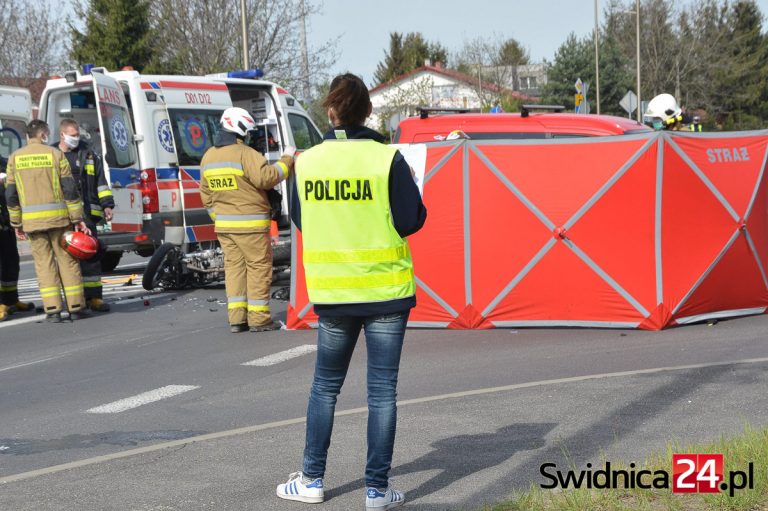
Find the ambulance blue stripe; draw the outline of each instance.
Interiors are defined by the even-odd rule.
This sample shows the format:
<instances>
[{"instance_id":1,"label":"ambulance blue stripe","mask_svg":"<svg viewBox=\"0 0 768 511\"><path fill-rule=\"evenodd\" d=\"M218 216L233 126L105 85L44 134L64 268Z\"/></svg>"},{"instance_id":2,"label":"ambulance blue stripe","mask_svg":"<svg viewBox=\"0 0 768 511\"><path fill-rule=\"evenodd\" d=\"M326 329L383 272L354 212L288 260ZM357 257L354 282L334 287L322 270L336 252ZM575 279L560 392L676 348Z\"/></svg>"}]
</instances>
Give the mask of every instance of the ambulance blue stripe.
<instances>
[{"instance_id":1,"label":"ambulance blue stripe","mask_svg":"<svg viewBox=\"0 0 768 511\"><path fill-rule=\"evenodd\" d=\"M184 169L190 176L193 180L200 181L201 172L199 167L184 167Z\"/></svg>"},{"instance_id":2,"label":"ambulance blue stripe","mask_svg":"<svg viewBox=\"0 0 768 511\"><path fill-rule=\"evenodd\" d=\"M178 179L179 172L177 168L168 167L170 168L156 168L157 179Z\"/></svg>"},{"instance_id":3,"label":"ambulance blue stripe","mask_svg":"<svg viewBox=\"0 0 768 511\"><path fill-rule=\"evenodd\" d=\"M140 173L138 169L132 168L126 168L122 169L116 168L109 168L110 178L111 184L119 183L123 187L133 183L138 183L140 180Z\"/></svg>"},{"instance_id":4,"label":"ambulance blue stripe","mask_svg":"<svg viewBox=\"0 0 768 511\"><path fill-rule=\"evenodd\" d=\"M149 82L152 88L155 89L159 89L161 88L157 82Z\"/></svg>"},{"instance_id":5,"label":"ambulance blue stripe","mask_svg":"<svg viewBox=\"0 0 768 511\"><path fill-rule=\"evenodd\" d=\"M186 233L188 238L190 242L194 242L197 241L193 230L191 227L187 227L186 229Z\"/></svg>"}]
</instances>

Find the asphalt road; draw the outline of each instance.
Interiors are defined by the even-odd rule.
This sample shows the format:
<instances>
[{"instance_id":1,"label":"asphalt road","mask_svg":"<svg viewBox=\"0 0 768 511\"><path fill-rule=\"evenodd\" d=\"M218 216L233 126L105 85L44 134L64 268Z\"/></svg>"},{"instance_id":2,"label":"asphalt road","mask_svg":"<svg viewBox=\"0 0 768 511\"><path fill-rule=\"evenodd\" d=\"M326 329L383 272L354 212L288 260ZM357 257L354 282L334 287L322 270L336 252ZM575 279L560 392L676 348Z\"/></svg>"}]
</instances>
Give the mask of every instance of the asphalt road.
<instances>
[{"instance_id":1,"label":"asphalt road","mask_svg":"<svg viewBox=\"0 0 768 511\"><path fill-rule=\"evenodd\" d=\"M114 312L73 323L51 325L23 316L0 326L0 509L277 509L302 509L312 507L277 500L273 487L300 466L306 401L314 362L314 331L229 334L223 286L184 292L148 295L130 281L138 266L120 268L107 295ZM538 468L544 462L581 465L606 459L636 461L674 441L685 443L711 440L743 430L743 424L768 425L768 317L760 316L659 332L571 329L544 329L475 331L409 330L402 361L399 391L401 406L392 482L407 493L409 509L470 509L505 498L513 489L544 482ZM336 410L346 412L337 419L326 477L328 501L315 509L362 509L365 441L365 343L360 343ZM277 315L284 318L285 302L272 302Z\"/></svg>"}]
</instances>

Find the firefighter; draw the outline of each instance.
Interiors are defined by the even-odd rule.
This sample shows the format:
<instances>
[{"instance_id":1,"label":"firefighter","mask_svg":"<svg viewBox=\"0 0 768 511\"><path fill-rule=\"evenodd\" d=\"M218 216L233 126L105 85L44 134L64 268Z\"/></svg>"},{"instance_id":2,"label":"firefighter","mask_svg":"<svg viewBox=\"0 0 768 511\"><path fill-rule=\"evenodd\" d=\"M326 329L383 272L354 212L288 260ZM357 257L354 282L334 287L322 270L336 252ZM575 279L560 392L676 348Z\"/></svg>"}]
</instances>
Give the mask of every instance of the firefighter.
<instances>
[{"instance_id":1,"label":"firefighter","mask_svg":"<svg viewBox=\"0 0 768 511\"><path fill-rule=\"evenodd\" d=\"M683 120L683 113L675 98L671 94L664 93L656 96L649 102L648 107L644 115L644 122L656 130L666 130L679 131L684 129Z\"/></svg>"},{"instance_id":2,"label":"firefighter","mask_svg":"<svg viewBox=\"0 0 768 511\"><path fill-rule=\"evenodd\" d=\"M79 187L80 194L83 199L84 219L93 236L98 238L96 224L102 221L111 221L114 204L113 194L106 180L101 156L97 153L81 138L78 124L74 119L64 118L59 125L60 136L58 144L54 144L66 157L73 176ZM103 252L103 247L96 256L88 260L80 260L86 304L89 309L96 312L107 312L111 309L103 300L103 291L101 279L101 259Z\"/></svg>"},{"instance_id":3,"label":"firefighter","mask_svg":"<svg viewBox=\"0 0 768 511\"><path fill-rule=\"evenodd\" d=\"M249 132L257 127L250 114L242 108L230 107L223 112L220 122L222 128L213 147L206 152L201 162L201 197L213 220L218 239L224 252L225 268L225 284L228 303L228 317L231 333L247 331L258 332L278 329L279 325L272 321L269 303L269 295L272 278L272 249L270 239L271 209L267 195L268 191L287 178L293 165L295 148L287 146L280 160L274 165L269 165L261 154L243 143Z\"/></svg>"},{"instance_id":4,"label":"firefighter","mask_svg":"<svg viewBox=\"0 0 768 511\"><path fill-rule=\"evenodd\" d=\"M19 239L29 239L42 300L48 322L61 323L62 300L60 291L63 286L71 321L80 318L85 305L80 267L77 262L61 245L61 237L72 225L76 230L91 234L83 220L83 209L78 191L67 160L59 150L47 145L49 133L48 125L40 120L32 120L27 127L28 145L14 152L9 159L6 192L10 221Z\"/></svg>"},{"instance_id":5,"label":"firefighter","mask_svg":"<svg viewBox=\"0 0 768 511\"><path fill-rule=\"evenodd\" d=\"M702 132L702 126L700 116L696 115L693 118L692 122L689 127L690 131L697 132Z\"/></svg>"},{"instance_id":6,"label":"firefighter","mask_svg":"<svg viewBox=\"0 0 768 511\"><path fill-rule=\"evenodd\" d=\"M4 321L13 312L24 312L34 310L34 304L19 301L17 284L20 268L20 262L14 229L11 226L5 199L5 183L7 159L0 157L0 321Z\"/></svg>"}]
</instances>

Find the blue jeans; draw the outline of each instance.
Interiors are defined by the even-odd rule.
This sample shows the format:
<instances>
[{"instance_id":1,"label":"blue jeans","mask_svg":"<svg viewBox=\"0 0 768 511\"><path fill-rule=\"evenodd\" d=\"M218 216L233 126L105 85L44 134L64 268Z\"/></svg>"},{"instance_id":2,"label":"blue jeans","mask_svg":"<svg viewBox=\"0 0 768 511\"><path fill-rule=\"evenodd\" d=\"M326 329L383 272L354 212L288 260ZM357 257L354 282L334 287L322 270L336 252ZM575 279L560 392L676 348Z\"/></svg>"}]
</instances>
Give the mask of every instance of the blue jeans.
<instances>
[{"instance_id":1,"label":"blue jeans","mask_svg":"<svg viewBox=\"0 0 768 511\"><path fill-rule=\"evenodd\" d=\"M396 431L396 391L400 359L409 311L376 316L319 318L318 347L315 372L308 405L303 471L306 476L313 478L323 477L333 428L335 405L346 376L351 358L361 329L365 331L367 354L367 386L368 396L367 459L365 475L366 485L382 489L387 488Z\"/></svg>"}]
</instances>

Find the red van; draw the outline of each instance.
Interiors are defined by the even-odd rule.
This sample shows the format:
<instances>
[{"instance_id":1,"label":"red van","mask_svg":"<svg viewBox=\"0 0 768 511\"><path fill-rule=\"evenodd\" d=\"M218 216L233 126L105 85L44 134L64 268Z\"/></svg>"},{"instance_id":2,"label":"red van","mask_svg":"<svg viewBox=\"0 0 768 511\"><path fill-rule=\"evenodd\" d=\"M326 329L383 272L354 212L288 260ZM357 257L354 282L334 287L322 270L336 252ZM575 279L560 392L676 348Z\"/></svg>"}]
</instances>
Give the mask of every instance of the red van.
<instances>
[{"instance_id":1,"label":"red van","mask_svg":"<svg viewBox=\"0 0 768 511\"><path fill-rule=\"evenodd\" d=\"M420 116L401 120L392 142L405 144L441 141L446 139L451 132L459 129L471 139L479 140L500 139L546 139L553 138L620 135L653 131L649 127L627 118L603 115L589 115L569 113L560 113L565 107L537 105L523 105L521 113L471 113L466 110L457 110L424 108L420 109Z\"/></svg>"}]
</instances>

